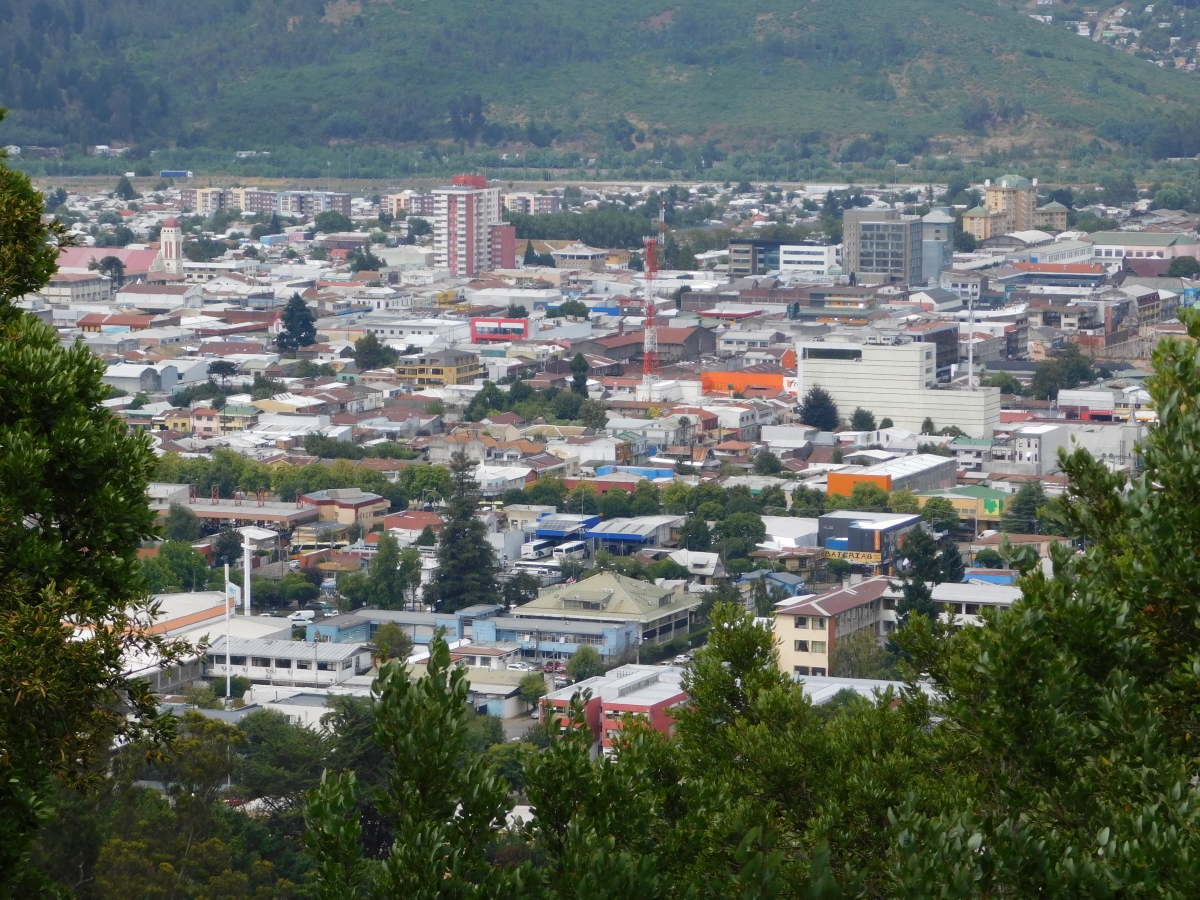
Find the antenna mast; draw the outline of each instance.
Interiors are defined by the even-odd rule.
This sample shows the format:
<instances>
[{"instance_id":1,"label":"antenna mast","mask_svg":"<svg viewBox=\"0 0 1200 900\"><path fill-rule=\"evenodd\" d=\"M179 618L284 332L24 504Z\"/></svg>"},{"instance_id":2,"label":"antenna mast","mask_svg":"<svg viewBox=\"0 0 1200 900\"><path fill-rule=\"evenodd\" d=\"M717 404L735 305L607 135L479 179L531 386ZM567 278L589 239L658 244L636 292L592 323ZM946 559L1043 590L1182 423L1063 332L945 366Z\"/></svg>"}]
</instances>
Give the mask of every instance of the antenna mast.
<instances>
[{"instance_id":1,"label":"antenna mast","mask_svg":"<svg viewBox=\"0 0 1200 900\"><path fill-rule=\"evenodd\" d=\"M650 386L659 375L659 358L657 337L655 283L660 261L665 248L665 199L660 194L660 206L657 235L644 238L644 243L646 254L646 281L644 302L645 316L643 367L643 383L646 388L648 400Z\"/></svg>"}]
</instances>

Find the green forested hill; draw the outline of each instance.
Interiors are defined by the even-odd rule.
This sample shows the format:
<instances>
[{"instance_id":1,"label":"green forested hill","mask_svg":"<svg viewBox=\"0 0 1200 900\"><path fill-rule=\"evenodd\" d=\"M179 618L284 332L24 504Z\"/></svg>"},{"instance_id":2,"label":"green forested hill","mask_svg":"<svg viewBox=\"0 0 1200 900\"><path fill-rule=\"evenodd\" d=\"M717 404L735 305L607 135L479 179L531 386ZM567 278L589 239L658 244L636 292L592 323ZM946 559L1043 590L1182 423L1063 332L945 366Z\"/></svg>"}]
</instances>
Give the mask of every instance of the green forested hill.
<instances>
[{"instance_id":1,"label":"green forested hill","mask_svg":"<svg viewBox=\"0 0 1200 900\"><path fill-rule=\"evenodd\" d=\"M3 142L61 144L128 142L154 147L270 148L342 141L388 143L443 139L630 152L639 144L679 157L784 143L801 157L808 145L837 149L862 136L852 154L900 158L928 139L967 136L980 147L988 136L1064 150L1098 134L1164 156L1194 154L1200 141L1182 122L1200 97L1200 76L1166 70L1029 18L1025 10L987 0L556 0L187 0L0 0L0 102L13 110L0 135Z\"/></svg>"}]
</instances>

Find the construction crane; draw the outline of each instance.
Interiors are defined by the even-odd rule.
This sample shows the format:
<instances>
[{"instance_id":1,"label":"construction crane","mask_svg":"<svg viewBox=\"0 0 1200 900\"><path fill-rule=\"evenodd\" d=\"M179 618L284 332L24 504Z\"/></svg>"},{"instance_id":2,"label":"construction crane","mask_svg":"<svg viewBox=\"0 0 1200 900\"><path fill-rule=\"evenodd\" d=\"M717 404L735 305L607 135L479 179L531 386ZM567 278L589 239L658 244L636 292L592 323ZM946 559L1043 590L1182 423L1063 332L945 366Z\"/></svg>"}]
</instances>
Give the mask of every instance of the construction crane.
<instances>
[{"instance_id":1,"label":"construction crane","mask_svg":"<svg viewBox=\"0 0 1200 900\"><path fill-rule=\"evenodd\" d=\"M643 365L643 384L646 389L648 399L651 385L657 379L659 372L659 360L656 317L655 280L665 248L665 200L661 195L657 235L644 237L646 282L644 299L645 319Z\"/></svg>"}]
</instances>

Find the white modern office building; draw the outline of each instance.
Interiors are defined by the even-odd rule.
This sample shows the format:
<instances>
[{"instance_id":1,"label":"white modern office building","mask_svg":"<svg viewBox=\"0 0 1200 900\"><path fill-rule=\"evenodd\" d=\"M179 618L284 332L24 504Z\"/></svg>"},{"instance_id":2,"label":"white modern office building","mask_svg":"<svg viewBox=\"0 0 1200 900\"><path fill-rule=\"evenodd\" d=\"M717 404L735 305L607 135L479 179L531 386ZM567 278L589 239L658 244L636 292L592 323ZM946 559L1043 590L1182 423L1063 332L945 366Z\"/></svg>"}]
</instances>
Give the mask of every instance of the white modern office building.
<instances>
[{"instance_id":1,"label":"white modern office building","mask_svg":"<svg viewBox=\"0 0 1200 900\"><path fill-rule=\"evenodd\" d=\"M781 245L779 249L779 271L781 275L821 275L836 274L829 271L838 265L838 247L816 244L799 244L797 245Z\"/></svg>"},{"instance_id":2,"label":"white modern office building","mask_svg":"<svg viewBox=\"0 0 1200 900\"><path fill-rule=\"evenodd\" d=\"M896 427L919 433L926 418L930 418L938 429L954 424L971 437L991 437L1000 420L1000 389L980 387L974 389L938 387L936 372L936 345L929 343L876 344L828 340L819 342L802 341L797 344L797 395L801 399L809 389L818 385L829 393L845 418L859 407L872 411L877 419L890 418Z\"/></svg>"}]
</instances>

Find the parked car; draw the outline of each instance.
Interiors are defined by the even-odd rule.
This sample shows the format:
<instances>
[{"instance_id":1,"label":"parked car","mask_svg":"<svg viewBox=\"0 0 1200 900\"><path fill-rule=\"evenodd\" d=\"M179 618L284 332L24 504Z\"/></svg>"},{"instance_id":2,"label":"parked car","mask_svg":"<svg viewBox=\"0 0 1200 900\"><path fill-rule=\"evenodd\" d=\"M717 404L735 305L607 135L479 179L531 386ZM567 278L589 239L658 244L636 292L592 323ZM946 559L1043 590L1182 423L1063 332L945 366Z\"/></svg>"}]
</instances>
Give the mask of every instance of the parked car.
<instances>
[{"instance_id":1,"label":"parked car","mask_svg":"<svg viewBox=\"0 0 1200 900\"><path fill-rule=\"evenodd\" d=\"M560 661L552 660L544 663L541 670L546 673L558 673L565 672L565 665Z\"/></svg>"},{"instance_id":2,"label":"parked car","mask_svg":"<svg viewBox=\"0 0 1200 900\"><path fill-rule=\"evenodd\" d=\"M532 671L532 667L526 663L520 662L510 663L506 666L508 670L519 671L525 671L527 672Z\"/></svg>"},{"instance_id":3,"label":"parked car","mask_svg":"<svg viewBox=\"0 0 1200 900\"><path fill-rule=\"evenodd\" d=\"M315 621L315 613L310 610L300 610L288 616L289 621L299 624L307 624Z\"/></svg>"},{"instance_id":4,"label":"parked car","mask_svg":"<svg viewBox=\"0 0 1200 900\"><path fill-rule=\"evenodd\" d=\"M685 665L691 661L688 654L680 654L675 657L673 661L675 665Z\"/></svg>"}]
</instances>

